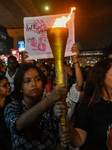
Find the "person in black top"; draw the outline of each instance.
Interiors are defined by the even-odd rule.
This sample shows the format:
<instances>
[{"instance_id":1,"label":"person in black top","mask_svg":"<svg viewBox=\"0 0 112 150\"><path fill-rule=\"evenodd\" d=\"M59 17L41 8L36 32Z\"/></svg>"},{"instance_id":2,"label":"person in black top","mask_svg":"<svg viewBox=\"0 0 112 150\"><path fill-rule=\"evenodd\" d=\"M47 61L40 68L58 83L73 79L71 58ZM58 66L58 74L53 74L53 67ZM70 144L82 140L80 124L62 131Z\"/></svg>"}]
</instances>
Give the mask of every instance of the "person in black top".
<instances>
[{"instance_id":1,"label":"person in black top","mask_svg":"<svg viewBox=\"0 0 112 150\"><path fill-rule=\"evenodd\" d=\"M108 144L107 146L108 136L108 130L112 123L112 59L108 58L107 59L97 62L94 66L90 71L87 78L86 85L84 93L84 96L82 100L78 106L75 115L75 120L74 127L69 127L60 133L60 139L63 144L70 144L75 147L80 147L80 150L109 150ZM61 116L65 111L66 109L67 108L61 105L60 108L58 106L57 116Z\"/></svg>"}]
</instances>

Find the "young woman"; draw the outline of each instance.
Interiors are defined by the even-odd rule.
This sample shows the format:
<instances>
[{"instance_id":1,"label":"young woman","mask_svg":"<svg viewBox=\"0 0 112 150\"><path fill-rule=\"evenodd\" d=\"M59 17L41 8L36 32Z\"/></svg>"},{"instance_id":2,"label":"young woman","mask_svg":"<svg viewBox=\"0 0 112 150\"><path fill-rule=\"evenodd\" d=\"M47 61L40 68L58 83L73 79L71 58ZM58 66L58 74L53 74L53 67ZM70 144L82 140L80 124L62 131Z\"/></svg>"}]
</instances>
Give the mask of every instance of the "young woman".
<instances>
[{"instance_id":1,"label":"young woman","mask_svg":"<svg viewBox=\"0 0 112 150\"><path fill-rule=\"evenodd\" d=\"M75 128L69 128L64 131L61 132L61 139L62 143L66 144L70 144L74 146L75 147L80 147L81 150L109 150L108 146L111 147L110 142L110 133L108 136L108 130L109 130L112 123L112 59L107 59L98 62L95 65L90 71L88 75L85 90L85 95L83 100L79 106L76 112L75 124L74 125ZM65 107L63 107L63 110L58 108L58 110L56 115L59 116L64 112ZM107 146L107 141L108 141L108 145ZM108 139L109 136L109 141Z\"/></svg>"},{"instance_id":2,"label":"young woman","mask_svg":"<svg viewBox=\"0 0 112 150\"><path fill-rule=\"evenodd\" d=\"M0 75L0 150L10 150L11 148L11 140L10 133L7 128L5 124L4 117L4 109L6 105L10 99L9 97L11 93L11 88L7 78L3 75Z\"/></svg>"},{"instance_id":3,"label":"young woman","mask_svg":"<svg viewBox=\"0 0 112 150\"><path fill-rule=\"evenodd\" d=\"M65 98L67 94L67 90L63 84L58 85L48 96L42 99L43 93L44 88L46 83L46 78L43 72L37 67L32 64L23 64L18 70L16 74L14 82L15 88L15 93L16 93L13 97L16 99L13 101L6 107L4 115L5 117L5 121L7 126L10 130L11 133L12 143L13 150L19 149L23 150L27 149L28 150L30 149L35 150L55 150L58 142L58 122L56 118L53 113L53 107L54 103Z\"/></svg>"}]
</instances>

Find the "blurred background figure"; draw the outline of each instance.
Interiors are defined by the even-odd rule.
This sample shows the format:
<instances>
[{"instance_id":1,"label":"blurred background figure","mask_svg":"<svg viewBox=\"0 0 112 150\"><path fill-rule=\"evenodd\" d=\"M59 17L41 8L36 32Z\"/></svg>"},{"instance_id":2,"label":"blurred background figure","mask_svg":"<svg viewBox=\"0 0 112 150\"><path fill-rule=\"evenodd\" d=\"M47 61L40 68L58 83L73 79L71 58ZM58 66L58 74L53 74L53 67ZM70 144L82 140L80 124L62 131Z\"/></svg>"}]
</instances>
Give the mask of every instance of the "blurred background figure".
<instances>
[{"instance_id":1,"label":"blurred background figure","mask_svg":"<svg viewBox=\"0 0 112 150\"><path fill-rule=\"evenodd\" d=\"M11 87L11 92L15 91L14 90L14 78L18 69L19 65L17 60L16 57L11 55L11 56L8 57L8 64L5 74L6 78L7 77Z\"/></svg>"},{"instance_id":2,"label":"blurred background figure","mask_svg":"<svg viewBox=\"0 0 112 150\"><path fill-rule=\"evenodd\" d=\"M11 135L6 126L4 119L4 111L5 107L11 100L10 96L11 92L10 84L9 84L8 80L4 75L0 75L0 150L11 150Z\"/></svg>"},{"instance_id":3,"label":"blurred background figure","mask_svg":"<svg viewBox=\"0 0 112 150\"><path fill-rule=\"evenodd\" d=\"M4 65L1 59L0 61L0 75L5 74L6 68L7 68L5 64Z\"/></svg>"},{"instance_id":4,"label":"blurred background figure","mask_svg":"<svg viewBox=\"0 0 112 150\"><path fill-rule=\"evenodd\" d=\"M45 87L44 94L44 96L47 96L52 90L52 82L51 81L48 77L49 73L49 70L46 64L44 63L39 66L39 67L41 70L45 75L47 79L47 83Z\"/></svg>"},{"instance_id":5,"label":"blurred background figure","mask_svg":"<svg viewBox=\"0 0 112 150\"><path fill-rule=\"evenodd\" d=\"M104 54L104 59L107 58L112 58L112 50L108 50L110 51L106 51Z\"/></svg>"}]
</instances>

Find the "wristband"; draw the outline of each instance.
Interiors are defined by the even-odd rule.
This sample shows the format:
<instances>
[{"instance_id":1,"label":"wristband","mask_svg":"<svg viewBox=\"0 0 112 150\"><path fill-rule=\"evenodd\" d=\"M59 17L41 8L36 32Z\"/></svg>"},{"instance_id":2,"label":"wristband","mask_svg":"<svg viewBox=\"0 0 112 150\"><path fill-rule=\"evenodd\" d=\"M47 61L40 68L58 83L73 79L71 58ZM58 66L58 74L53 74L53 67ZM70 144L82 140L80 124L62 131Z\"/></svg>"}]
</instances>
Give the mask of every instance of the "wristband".
<instances>
[{"instance_id":1,"label":"wristband","mask_svg":"<svg viewBox=\"0 0 112 150\"><path fill-rule=\"evenodd\" d=\"M74 62L73 60L73 64L77 64L78 62L79 61Z\"/></svg>"}]
</instances>

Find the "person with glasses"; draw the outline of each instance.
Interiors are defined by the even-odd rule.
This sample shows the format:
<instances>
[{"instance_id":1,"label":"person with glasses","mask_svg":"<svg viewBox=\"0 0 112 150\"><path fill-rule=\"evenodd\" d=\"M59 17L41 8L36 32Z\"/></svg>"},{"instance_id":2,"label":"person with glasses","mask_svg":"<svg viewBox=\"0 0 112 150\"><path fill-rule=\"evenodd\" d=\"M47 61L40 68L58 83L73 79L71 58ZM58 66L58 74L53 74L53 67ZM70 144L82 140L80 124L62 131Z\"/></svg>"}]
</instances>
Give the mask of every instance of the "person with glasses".
<instances>
[{"instance_id":1,"label":"person with glasses","mask_svg":"<svg viewBox=\"0 0 112 150\"><path fill-rule=\"evenodd\" d=\"M7 78L3 75L0 75L0 150L11 150L11 140L10 133L7 128L5 124L4 117L4 111L5 107L10 100L11 100L10 96L11 92L11 88Z\"/></svg>"}]
</instances>

